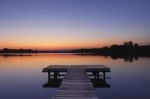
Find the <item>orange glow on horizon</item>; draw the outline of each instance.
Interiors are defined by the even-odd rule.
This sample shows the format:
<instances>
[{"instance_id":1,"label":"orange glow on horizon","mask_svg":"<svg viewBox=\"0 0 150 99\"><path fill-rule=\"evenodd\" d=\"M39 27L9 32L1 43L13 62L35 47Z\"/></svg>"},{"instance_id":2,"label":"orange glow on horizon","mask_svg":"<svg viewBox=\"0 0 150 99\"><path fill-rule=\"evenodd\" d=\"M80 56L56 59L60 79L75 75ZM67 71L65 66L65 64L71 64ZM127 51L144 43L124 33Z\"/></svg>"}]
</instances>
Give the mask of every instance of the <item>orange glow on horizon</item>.
<instances>
[{"instance_id":1,"label":"orange glow on horizon","mask_svg":"<svg viewBox=\"0 0 150 99\"><path fill-rule=\"evenodd\" d=\"M6 43L1 42L0 46L1 50L3 48L14 48L18 49L20 48L29 49L27 48L42 50L54 50L65 49L69 49L84 48L89 48L98 47L102 47L106 45L106 43L100 42L100 43L98 42L84 41L85 42L79 41L74 42L76 41L21 41L23 42L17 41L11 41L9 42L4 42Z\"/></svg>"},{"instance_id":2,"label":"orange glow on horizon","mask_svg":"<svg viewBox=\"0 0 150 99\"><path fill-rule=\"evenodd\" d=\"M28 40L22 39L24 40L19 39L15 40L10 40L6 42L7 41L3 42L0 42L0 49L5 48L12 48L21 49L19 48L29 49L46 50L64 50L62 49L67 50L71 49L86 48L98 48L106 46L109 46L113 44L123 44L124 41L120 39L116 38L118 39L111 39L107 40L103 39L99 40L91 40L93 39L88 40L84 40L82 39L78 40L72 39L74 40L68 39L65 40L63 39L58 40L54 39L49 39L51 40L44 39L46 40L42 39Z\"/></svg>"}]
</instances>

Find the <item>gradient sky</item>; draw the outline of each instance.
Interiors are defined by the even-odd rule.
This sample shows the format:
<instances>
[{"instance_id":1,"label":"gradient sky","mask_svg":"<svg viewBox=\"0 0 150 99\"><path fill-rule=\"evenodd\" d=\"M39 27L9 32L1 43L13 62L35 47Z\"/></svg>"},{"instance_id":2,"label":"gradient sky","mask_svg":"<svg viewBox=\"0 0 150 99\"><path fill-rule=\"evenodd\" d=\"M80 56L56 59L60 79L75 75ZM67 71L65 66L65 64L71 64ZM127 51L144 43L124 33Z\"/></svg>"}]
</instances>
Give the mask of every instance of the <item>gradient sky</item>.
<instances>
[{"instance_id":1,"label":"gradient sky","mask_svg":"<svg viewBox=\"0 0 150 99\"><path fill-rule=\"evenodd\" d=\"M96 47L100 47L116 43L119 44L125 41L131 41L141 44L150 44L150 0L0 0L0 48L8 47L9 48L22 48L45 49L66 49L75 48Z\"/></svg>"}]
</instances>

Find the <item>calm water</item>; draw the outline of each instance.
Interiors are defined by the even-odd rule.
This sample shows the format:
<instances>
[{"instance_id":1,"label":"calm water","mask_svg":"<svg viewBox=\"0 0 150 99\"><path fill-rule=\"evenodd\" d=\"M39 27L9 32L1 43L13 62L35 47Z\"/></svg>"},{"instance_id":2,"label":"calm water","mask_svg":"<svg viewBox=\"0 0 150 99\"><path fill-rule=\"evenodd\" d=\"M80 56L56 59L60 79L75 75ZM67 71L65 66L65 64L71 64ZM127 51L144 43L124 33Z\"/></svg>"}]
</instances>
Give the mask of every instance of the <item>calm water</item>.
<instances>
[{"instance_id":1,"label":"calm water","mask_svg":"<svg viewBox=\"0 0 150 99\"><path fill-rule=\"evenodd\" d=\"M107 77L110 77L110 79L107 79L107 83L111 85L111 87L109 88L96 88L97 94L100 98L101 99L134 99L132 98L141 99L150 99L150 93L149 95L150 89L150 58L139 58L139 59L132 62L127 62L123 60L125 59L111 59L110 57L96 56L82 56L67 54L35 54L31 56L0 56L0 99L50 99L51 96L55 93L56 89L57 88L43 88L42 85L47 82L47 74L43 73L42 72L42 68L43 68L51 64L102 64L106 65L111 68L111 73L107 73Z\"/></svg>"}]
</instances>

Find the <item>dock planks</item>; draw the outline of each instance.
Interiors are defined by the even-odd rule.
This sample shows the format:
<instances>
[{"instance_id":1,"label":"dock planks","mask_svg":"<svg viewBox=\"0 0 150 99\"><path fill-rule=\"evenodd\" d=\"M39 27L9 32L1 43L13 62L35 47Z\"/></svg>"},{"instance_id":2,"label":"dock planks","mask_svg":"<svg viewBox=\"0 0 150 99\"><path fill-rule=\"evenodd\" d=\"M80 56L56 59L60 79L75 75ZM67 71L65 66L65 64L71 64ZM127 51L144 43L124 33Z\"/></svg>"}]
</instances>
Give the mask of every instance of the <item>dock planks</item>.
<instances>
[{"instance_id":1,"label":"dock planks","mask_svg":"<svg viewBox=\"0 0 150 99\"><path fill-rule=\"evenodd\" d=\"M85 69L87 71L99 70L101 72L105 71L106 72L110 72L110 68L107 67L103 65L51 65L43 69L43 72L48 72L52 71L53 72L54 71L65 72L69 69Z\"/></svg>"},{"instance_id":2,"label":"dock planks","mask_svg":"<svg viewBox=\"0 0 150 99\"><path fill-rule=\"evenodd\" d=\"M94 89L92 84L86 73L85 69L81 68L77 68L73 67L75 68L69 68L67 71L67 73L65 77L62 82L61 86L60 87L56 92L56 94L51 98L54 99L98 99L98 97L96 95L95 89Z\"/></svg>"}]
</instances>

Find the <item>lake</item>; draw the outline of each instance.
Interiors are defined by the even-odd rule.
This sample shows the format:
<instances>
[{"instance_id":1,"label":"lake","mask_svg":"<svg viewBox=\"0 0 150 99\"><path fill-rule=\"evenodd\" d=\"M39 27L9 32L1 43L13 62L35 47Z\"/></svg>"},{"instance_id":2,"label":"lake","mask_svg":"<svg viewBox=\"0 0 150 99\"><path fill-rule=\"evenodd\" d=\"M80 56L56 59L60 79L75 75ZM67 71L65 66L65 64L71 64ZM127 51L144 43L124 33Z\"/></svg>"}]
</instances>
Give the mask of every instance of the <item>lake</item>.
<instances>
[{"instance_id":1,"label":"lake","mask_svg":"<svg viewBox=\"0 0 150 99\"><path fill-rule=\"evenodd\" d=\"M109 79L106 80L107 82L110 86L109 88L96 88L96 92L99 98L102 99L134 99L132 98L141 99L150 99L150 93L149 95L150 89L150 58L139 57L138 59L133 60L129 59L129 61L126 59L120 58L114 59L110 57L98 56L84 55L62 54L48 54L44 53L46 54L40 54L18 55L8 55L0 56L0 99L50 99L52 95L54 95L57 88L43 88L43 84L47 82L47 74L42 72L42 69L48 66L49 65L61 64L62 65L83 65L87 64L88 65L92 64L93 65L102 64L107 66L111 68L111 72L106 74L106 75Z\"/></svg>"}]
</instances>

